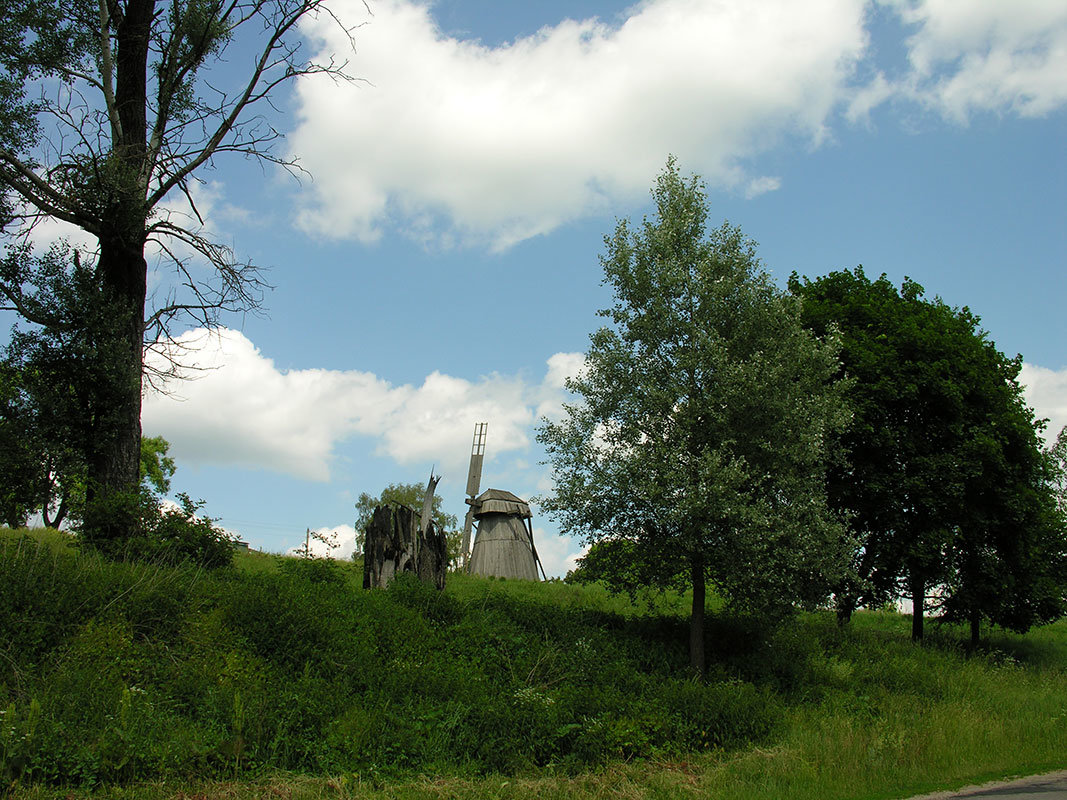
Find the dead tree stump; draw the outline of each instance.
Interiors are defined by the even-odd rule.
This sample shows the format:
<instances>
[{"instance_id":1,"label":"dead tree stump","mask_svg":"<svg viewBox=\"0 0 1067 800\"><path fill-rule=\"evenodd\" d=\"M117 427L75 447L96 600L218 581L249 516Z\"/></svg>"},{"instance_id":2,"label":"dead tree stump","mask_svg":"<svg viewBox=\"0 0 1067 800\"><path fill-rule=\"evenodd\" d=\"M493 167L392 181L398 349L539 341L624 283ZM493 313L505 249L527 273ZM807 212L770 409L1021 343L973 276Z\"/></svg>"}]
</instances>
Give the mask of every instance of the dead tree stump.
<instances>
[{"instance_id":1,"label":"dead tree stump","mask_svg":"<svg viewBox=\"0 0 1067 800\"><path fill-rule=\"evenodd\" d=\"M446 537L431 520L423 531L419 525L419 515L412 509L402 505L376 507L365 533L364 558L364 588L385 588L396 575L405 572L412 572L422 581L443 590L448 562Z\"/></svg>"}]
</instances>

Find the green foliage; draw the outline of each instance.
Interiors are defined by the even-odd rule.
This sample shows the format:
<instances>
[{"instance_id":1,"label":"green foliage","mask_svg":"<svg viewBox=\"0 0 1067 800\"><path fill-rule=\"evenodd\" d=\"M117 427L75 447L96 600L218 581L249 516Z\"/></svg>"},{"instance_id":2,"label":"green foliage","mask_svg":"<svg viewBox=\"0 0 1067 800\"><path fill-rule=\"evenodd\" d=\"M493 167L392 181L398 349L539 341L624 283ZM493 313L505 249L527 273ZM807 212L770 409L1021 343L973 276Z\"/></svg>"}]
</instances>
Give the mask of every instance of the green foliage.
<instances>
[{"instance_id":1,"label":"green foliage","mask_svg":"<svg viewBox=\"0 0 1067 800\"><path fill-rule=\"evenodd\" d=\"M282 573L313 583L343 583L345 579L344 572L338 563L331 559L301 558L281 558L279 568Z\"/></svg>"},{"instance_id":2,"label":"green foliage","mask_svg":"<svg viewBox=\"0 0 1067 800\"><path fill-rule=\"evenodd\" d=\"M102 388L113 381L115 354L102 344L103 334L114 322L114 306L103 298L94 283L93 271L67 243L59 242L38 258L27 245L9 246L5 258L0 261L0 283L35 287L34 291L19 294L18 303L38 324L33 327L14 326L0 362L0 399L2 414L0 437L12 446L0 448L0 471L12 476L7 493L11 520L31 509L42 512L46 525L58 527L65 521L83 521L88 485L88 454L91 442L109 422L113 398L103 394ZM144 491L168 492L175 462L166 455L169 445L162 437L141 438L140 479Z\"/></svg>"},{"instance_id":3,"label":"green foliage","mask_svg":"<svg viewBox=\"0 0 1067 800\"><path fill-rule=\"evenodd\" d=\"M624 540L640 568L627 576L662 586L691 585L702 591L706 578L734 608L780 617L799 604L819 603L845 572L852 542L826 505L824 482L828 437L848 421L842 386L834 383L839 345L832 334L820 340L801 327L799 302L778 290L760 264L753 243L728 224L708 232L706 194L698 179L683 180L672 159L655 186L656 215L634 230L623 220L609 238L601 262L616 302L602 313L612 324L593 333L582 376L567 382L580 401L565 407L566 417L560 422L545 421L539 433L554 470L555 493L541 503L568 531L583 534L587 541ZM694 643L703 602L694 599Z\"/></svg>"},{"instance_id":4,"label":"green foliage","mask_svg":"<svg viewBox=\"0 0 1067 800\"><path fill-rule=\"evenodd\" d=\"M43 480L42 463L36 448L32 421L32 413L26 406L25 399L19 388L18 371L5 361L0 361L0 520L12 528L24 525L32 512L39 507Z\"/></svg>"},{"instance_id":5,"label":"green foliage","mask_svg":"<svg viewBox=\"0 0 1067 800\"><path fill-rule=\"evenodd\" d=\"M652 566L644 563L642 550L635 542L625 539L596 541L590 546L586 554L577 560L576 568L568 573L565 582L585 584L601 582L616 590L633 591L652 582L648 576L652 570Z\"/></svg>"},{"instance_id":6,"label":"green foliage","mask_svg":"<svg viewBox=\"0 0 1067 800\"><path fill-rule=\"evenodd\" d=\"M827 613L803 614L774 630L752 619L717 613L709 619L712 668L706 685L685 679L684 603L665 614L648 612L595 585L498 581L457 574L443 594L403 576L382 592L362 592L357 571L348 563L260 557L255 571L214 571L110 560L71 546L68 535L0 532L0 778L14 798L22 798L107 797L378 797L383 790L396 797L604 797L623 792L674 797L837 798L904 796L1003 775L1059 766L1067 739L1062 723L1067 693L1067 627L1061 622L1021 637L999 631L985 647L967 654L964 629L948 624L932 630L923 648L909 643L907 621L897 614L859 612L844 630ZM345 580L318 581L301 570L325 563Z\"/></svg>"},{"instance_id":7,"label":"green foliage","mask_svg":"<svg viewBox=\"0 0 1067 800\"><path fill-rule=\"evenodd\" d=\"M803 299L804 323L819 334L839 329L843 340L842 371L855 379L850 391L855 420L841 438L845 458L830 471L829 491L832 503L849 517L862 542L855 566L862 583L838 586L838 599L847 612L857 601L872 606L904 593L916 596L916 636L922 636L923 595L936 586L949 619L969 620L976 640L980 618L1021 630L1062 614L1067 575L1061 554L1065 549L1064 521L1056 516L1049 486L1048 458L1039 444L1041 427L1024 401L1018 378L1022 358L1009 359L999 352L967 308L951 308L939 299L925 300L922 287L908 278L898 291L884 275L873 282L858 268L810 280L790 277L790 290Z\"/></svg>"},{"instance_id":8,"label":"green foliage","mask_svg":"<svg viewBox=\"0 0 1067 800\"><path fill-rule=\"evenodd\" d=\"M233 558L233 538L215 525L213 519L200 515L204 501L194 501L184 493L178 493L178 506L161 505L158 496L143 491L132 496L114 494L96 502L92 512L111 519L120 518L129 520L130 529L127 535L119 538L97 538L93 536L94 527L82 527L80 531L83 542L109 557L171 564L187 561L202 567L215 568L231 565Z\"/></svg>"},{"instance_id":9,"label":"green foliage","mask_svg":"<svg viewBox=\"0 0 1067 800\"><path fill-rule=\"evenodd\" d=\"M1047 452L1049 473L1048 481L1058 510L1062 517L1067 518L1067 425L1058 434L1056 439L1049 447Z\"/></svg>"},{"instance_id":10,"label":"green foliage","mask_svg":"<svg viewBox=\"0 0 1067 800\"><path fill-rule=\"evenodd\" d=\"M176 469L173 459L167 456L170 444L162 437L142 437L141 441L140 472L142 489L149 492L153 491L162 495L170 491L170 480Z\"/></svg>"},{"instance_id":11,"label":"green foliage","mask_svg":"<svg viewBox=\"0 0 1067 800\"><path fill-rule=\"evenodd\" d=\"M735 678L698 686L684 679L685 653L677 644L680 618L630 619L585 607L559 608L552 598L577 591L562 584L532 588L457 575L458 591L441 593L403 575L382 592L363 592L351 564L321 560L280 559L277 572L200 571L193 566L106 560L90 551L53 548L7 533L0 541L0 641L7 643L0 664L0 704L11 735L0 743L0 766L10 780L71 785L121 782L149 777L246 776L267 769L360 773L378 778L431 770L468 775L549 767L570 772L613 760L679 754L694 750L738 747L773 736L781 709L770 693Z\"/></svg>"}]
</instances>

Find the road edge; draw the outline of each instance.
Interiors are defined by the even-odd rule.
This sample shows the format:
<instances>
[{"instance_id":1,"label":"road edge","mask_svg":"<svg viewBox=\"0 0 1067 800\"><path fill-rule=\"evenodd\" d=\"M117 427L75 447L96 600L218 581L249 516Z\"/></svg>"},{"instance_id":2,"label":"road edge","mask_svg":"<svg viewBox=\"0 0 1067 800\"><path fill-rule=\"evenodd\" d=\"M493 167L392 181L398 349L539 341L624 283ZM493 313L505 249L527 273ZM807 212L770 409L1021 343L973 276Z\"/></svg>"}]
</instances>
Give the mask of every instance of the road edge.
<instances>
[{"instance_id":1,"label":"road edge","mask_svg":"<svg viewBox=\"0 0 1067 800\"><path fill-rule=\"evenodd\" d=\"M968 785L955 790L947 790L904 798L901 800L951 800L964 797L971 793L999 788L1017 788L1022 789L1034 787L1049 781L1067 779L1067 769L1047 773L1007 779L1000 779L977 785Z\"/></svg>"}]
</instances>

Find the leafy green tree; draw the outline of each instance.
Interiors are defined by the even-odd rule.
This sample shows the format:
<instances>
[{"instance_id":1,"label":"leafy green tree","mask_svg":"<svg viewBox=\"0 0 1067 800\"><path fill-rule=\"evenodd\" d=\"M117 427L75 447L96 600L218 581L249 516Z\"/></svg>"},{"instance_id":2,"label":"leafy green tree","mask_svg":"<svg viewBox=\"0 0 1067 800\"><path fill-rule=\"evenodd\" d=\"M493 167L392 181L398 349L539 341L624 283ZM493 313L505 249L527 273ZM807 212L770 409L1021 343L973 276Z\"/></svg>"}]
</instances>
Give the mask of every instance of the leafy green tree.
<instances>
[{"instance_id":1,"label":"leafy green tree","mask_svg":"<svg viewBox=\"0 0 1067 800\"><path fill-rule=\"evenodd\" d=\"M169 450L169 442L161 436L155 437L142 437L141 444L140 471L142 491L164 495L170 491L170 480L174 473L176 468L174 461L167 454Z\"/></svg>"},{"instance_id":2,"label":"leafy green tree","mask_svg":"<svg viewBox=\"0 0 1067 800\"><path fill-rule=\"evenodd\" d=\"M927 300L920 285L907 278L898 291L884 275L872 282L859 267L811 280L792 275L789 289L803 300L804 323L819 335L836 328L842 334L841 370L853 380L849 395L855 419L840 438L845 459L830 469L828 490L832 506L849 517L861 544L854 566L858 581L837 586L838 613L846 620L857 604L876 605L900 596L910 596L913 606L912 638L922 639L924 613L932 595L940 598L951 616L970 621L975 638L981 617L1016 627L1050 612L1021 613L1023 606L1036 600L1042 580L1038 562L1047 519L1043 510L1044 474L1036 424L1016 380L1022 360L1005 358L979 327L979 319L966 308L952 308L938 298Z\"/></svg>"},{"instance_id":3,"label":"leafy green tree","mask_svg":"<svg viewBox=\"0 0 1067 800\"><path fill-rule=\"evenodd\" d=\"M564 581L571 583L604 583L617 590L624 590L634 594L641 587L654 583L649 577L648 565L642 562L643 552L636 542L626 539L604 539L593 543L584 556L577 559L576 568L568 573Z\"/></svg>"},{"instance_id":4,"label":"leafy green tree","mask_svg":"<svg viewBox=\"0 0 1067 800\"><path fill-rule=\"evenodd\" d=\"M98 331L109 323L108 307L96 293L92 270L62 241L39 258L24 247L0 263L0 275L24 279L39 287L32 301L34 314L48 319L50 324L26 329L16 326L3 353L4 395L4 429L14 441L0 456L4 469L23 476L11 486L23 486L22 499L32 496L31 507L41 512L45 525L58 528L66 519L82 520L86 500L88 443L111 423L111 410L94 387L106 381L111 368L107 353L98 344ZM142 491L166 494L175 465L167 455L168 444L163 438L141 438L139 479Z\"/></svg>"},{"instance_id":5,"label":"leafy green tree","mask_svg":"<svg viewBox=\"0 0 1067 800\"><path fill-rule=\"evenodd\" d=\"M167 210L183 197L194 207L189 219L200 218L193 199L197 175L223 153L235 153L292 168L296 165L276 155L271 146L281 138L261 111L285 82L318 72L345 78L340 64L307 61L298 39L300 20L324 8L322 0L176 0L167 4L154 0L11 0L0 15L0 208L13 262L25 261L28 235L34 223L47 217L77 226L95 239L96 247L86 253L95 294L107 309L108 323L94 330L93 346L108 367L87 390L96 410L94 435L85 441L88 513L86 534L98 538L123 538L138 524L137 500L144 344L169 352L170 325L180 318L211 327L224 312L256 308L265 287L256 268L204 233L203 225ZM62 326L37 295L40 287L18 272L0 277L2 305L36 327ZM250 66L237 82L211 68L232 48ZM147 242L157 242L160 305L149 306ZM91 512L98 498L107 514ZM42 99L41 86L48 86L49 100ZM120 497L130 500L124 514Z\"/></svg>"},{"instance_id":6,"label":"leafy green tree","mask_svg":"<svg viewBox=\"0 0 1067 800\"><path fill-rule=\"evenodd\" d=\"M729 224L708 232L706 193L697 177L683 181L672 158L653 189L657 213L634 231L628 221L619 222L600 260L615 297L614 306L599 313L612 323L592 334L583 374L567 384L581 401L567 406L561 422L544 421L538 433L554 469L555 492L541 502L569 532L581 533L587 542L630 541L644 582L693 587L689 661L695 673L705 672L704 623L706 585L710 582L735 609L769 615L785 614L797 604L822 602L845 571L851 547L843 525L826 506L824 482L828 438L848 422L842 387L835 382L838 344L832 333L820 340L801 326L799 302L776 288L756 257L755 245Z\"/></svg>"},{"instance_id":7,"label":"leafy green tree","mask_svg":"<svg viewBox=\"0 0 1067 800\"><path fill-rule=\"evenodd\" d=\"M1048 480L1059 513L1067 519L1067 425L1058 434L1056 439L1047 449L1049 471Z\"/></svg>"},{"instance_id":8,"label":"leafy green tree","mask_svg":"<svg viewBox=\"0 0 1067 800\"><path fill-rule=\"evenodd\" d=\"M1039 436L1045 424L1035 420L1032 410L1026 406L1017 377L1022 361L1021 357L1008 360L979 335L972 364L977 370L969 374L970 388L965 409L961 465L964 487L950 546L949 570L943 590L943 618L969 623L972 647L978 644L982 620L1021 632L1064 615L1067 585L1067 527L1058 510L1051 480L1052 464Z\"/></svg>"},{"instance_id":9,"label":"leafy green tree","mask_svg":"<svg viewBox=\"0 0 1067 800\"><path fill-rule=\"evenodd\" d=\"M373 496L367 493L361 493L356 503L357 518L355 522L356 538L356 556L361 557L363 552L366 526L370 523L375 508L389 504L405 505L421 512L426 486L421 483L393 483L386 486L379 495ZM449 563L455 565L459 559L462 540L462 531L458 529L458 520L455 515L444 513L442 506L443 499L440 495L434 494L431 509L432 519L437 528L445 533L447 542Z\"/></svg>"}]
</instances>

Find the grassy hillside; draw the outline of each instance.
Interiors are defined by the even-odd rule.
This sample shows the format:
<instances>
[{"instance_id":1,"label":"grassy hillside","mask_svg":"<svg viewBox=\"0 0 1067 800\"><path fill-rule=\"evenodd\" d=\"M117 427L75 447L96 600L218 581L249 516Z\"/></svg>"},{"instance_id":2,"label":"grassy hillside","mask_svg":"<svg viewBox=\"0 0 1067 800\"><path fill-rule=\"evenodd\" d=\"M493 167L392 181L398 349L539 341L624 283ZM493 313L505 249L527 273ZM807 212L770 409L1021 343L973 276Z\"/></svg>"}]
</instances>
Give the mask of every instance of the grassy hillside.
<instances>
[{"instance_id":1,"label":"grassy hillside","mask_svg":"<svg viewBox=\"0 0 1067 800\"><path fill-rule=\"evenodd\" d=\"M926 646L911 645L906 620L894 614L858 614L850 630L839 630L829 615L807 615L776 633L717 613L709 622L710 681L702 686L686 680L686 598L668 595L633 600L592 587L495 581L453 575L444 594L406 580L383 592L363 592L359 573L347 565L242 553L234 569L214 572L109 562L78 550L62 534L0 532L0 784L14 797L573 797L886 798L1007 774L1062 768L1067 747L1067 624L1061 622L1023 637L998 635L984 652L967 655L958 628L935 628Z\"/></svg>"}]
</instances>

